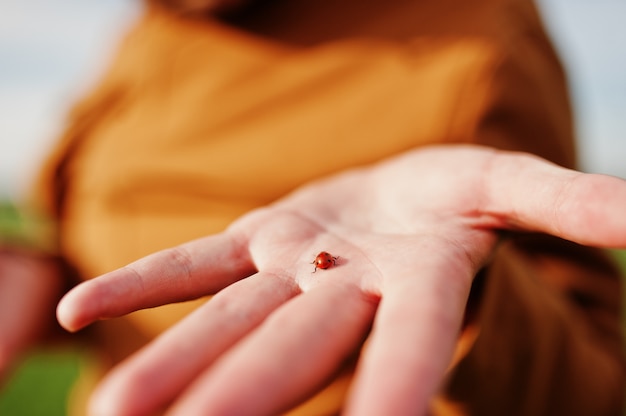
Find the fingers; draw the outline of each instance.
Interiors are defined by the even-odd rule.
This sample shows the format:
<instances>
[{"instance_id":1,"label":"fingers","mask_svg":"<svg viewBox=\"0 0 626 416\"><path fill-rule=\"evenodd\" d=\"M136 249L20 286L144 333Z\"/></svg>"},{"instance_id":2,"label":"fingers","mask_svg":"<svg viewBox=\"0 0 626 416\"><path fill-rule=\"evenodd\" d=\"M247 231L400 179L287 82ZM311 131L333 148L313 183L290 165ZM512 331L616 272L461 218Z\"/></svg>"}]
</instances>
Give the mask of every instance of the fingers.
<instances>
[{"instance_id":1,"label":"fingers","mask_svg":"<svg viewBox=\"0 0 626 416\"><path fill-rule=\"evenodd\" d=\"M383 293L370 338L359 363L353 387L346 410L347 415L374 415L426 414L429 401L439 387L451 358L458 334L471 281L470 273L440 273L429 276L426 269L414 276L409 276L402 282L389 286Z\"/></svg>"},{"instance_id":2,"label":"fingers","mask_svg":"<svg viewBox=\"0 0 626 416\"><path fill-rule=\"evenodd\" d=\"M127 362L116 368L99 387L91 403L92 414L100 415L129 415L152 414L166 406L202 371L210 366L217 357L260 324L269 313L300 292L293 280L274 275L260 273L247 279L242 280L226 288Z\"/></svg>"},{"instance_id":3,"label":"fingers","mask_svg":"<svg viewBox=\"0 0 626 416\"><path fill-rule=\"evenodd\" d=\"M489 165L486 186L486 211L505 220L511 227L546 232L581 244L608 247L626 247L626 181L615 177L593 174L585 174L562 168L530 155L499 152L494 155Z\"/></svg>"},{"instance_id":4,"label":"fingers","mask_svg":"<svg viewBox=\"0 0 626 416\"><path fill-rule=\"evenodd\" d=\"M232 283L253 273L254 268L245 243L230 233L224 233L194 241L150 255L129 265L79 285L64 297L57 308L57 317L62 326L71 331L77 330L98 319L116 317L140 309L187 300L214 293Z\"/></svg>"},{"instance_id":5,"label":"fingers","mask_svg":"<svg viewBox=\"0 0 626 416\"><path fill-rule=\"evenodd\" d=\"M331 284L319 286L291 300L269 317L262 326L220 360L213 369L203 374L177 403L171 414L177 415L200 414L250 414L261 415L278 414L308 397L323 386L360 343L367 332L378 301L367 297L358 288L345 285Z\"/></svg>"}]
</instances>

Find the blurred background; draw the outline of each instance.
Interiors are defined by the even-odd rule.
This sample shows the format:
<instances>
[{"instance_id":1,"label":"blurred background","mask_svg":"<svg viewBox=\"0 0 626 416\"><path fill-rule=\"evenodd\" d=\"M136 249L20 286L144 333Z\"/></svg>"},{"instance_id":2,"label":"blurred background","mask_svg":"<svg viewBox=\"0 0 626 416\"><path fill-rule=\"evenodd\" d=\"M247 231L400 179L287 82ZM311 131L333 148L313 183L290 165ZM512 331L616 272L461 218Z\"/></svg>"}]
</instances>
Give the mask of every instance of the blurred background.
<instances>
[{"instance_id":1,"label":"blurred background","mask_svg":"<svg viewBox=\"0 0 626 416\"><path fill-rule=\"evenodd\" d=\"M123 30L140 11L138 0L0 0L0 195L14 195L20 192L31 179L36 167L62 126L68 107L98 76ZM623 45L626 40L626 0L537 0L568 70L575 102L580 142L582 168L587 171L607 173L626 177L626 50Z\"/></svg>"},{"instance_id":2,"label":"blurred background","mask_svg":"<svg viewBox=\"0 0 626 416\"><path fill-rule=\"evenodd\" d=\"M0 200L18 197L23 193L42 159L62 128L69 107L98 77L124 30L141 11L138 0L0 0ZM589 172L606 173L626 178L626 30L626 0L537 0L552 36L569 73L577 120L581 168ZM64 397L71 381L76 375L81 356L72 351L35 353L16 374L6 390L0 392L0 415L64 415Z\"/></svg>"}]
</instances>

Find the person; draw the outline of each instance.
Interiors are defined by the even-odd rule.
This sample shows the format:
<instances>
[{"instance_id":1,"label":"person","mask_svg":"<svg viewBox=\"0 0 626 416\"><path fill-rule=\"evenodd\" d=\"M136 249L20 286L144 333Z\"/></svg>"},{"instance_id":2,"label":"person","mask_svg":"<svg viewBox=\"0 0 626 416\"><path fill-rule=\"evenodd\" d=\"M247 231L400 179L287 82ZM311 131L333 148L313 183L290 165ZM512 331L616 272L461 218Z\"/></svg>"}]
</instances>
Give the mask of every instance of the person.
<instances>
[{"instance_id":1,"label":"person","mask_svg":"<svg viewBox=\"0 0 626 416\"><path fill-rule=\"evenodd\" d=\"M410 2L276 0L241 2L154 0L124 41L101 84L76 107L65 135L44 168L37 192L38 203L58 221L59 255L85 281L66 294L57 307L58 322L72 332L91 324L104 366L112 369L96 389L89 410L100 415L184 414L326 414L617 415L622 411L625 369L620 318L620 274L600 247L626 247L626 182L617 178L576 172L573 132L565 76L530 0ZM33 302L19 302L11 313L21 329L37 327L38 317L27 311ZM58 296L61 276L40 283L43 301ZM317 271L314 262L319 252L329 252L335 264ZM33 337L12 337L15 346Z\"/></svg>"}]
</instances>

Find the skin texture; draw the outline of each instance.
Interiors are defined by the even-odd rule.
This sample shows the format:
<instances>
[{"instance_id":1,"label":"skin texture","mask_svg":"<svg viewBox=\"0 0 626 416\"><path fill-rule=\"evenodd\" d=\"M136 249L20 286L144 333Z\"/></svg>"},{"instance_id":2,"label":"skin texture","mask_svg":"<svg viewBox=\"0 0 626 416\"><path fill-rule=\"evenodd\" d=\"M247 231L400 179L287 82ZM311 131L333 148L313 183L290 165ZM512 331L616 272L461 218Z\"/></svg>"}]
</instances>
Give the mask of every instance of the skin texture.
<instances>
[{"instance_id":1,"label":"skin texture","mask_svg":"<svg viewBox=\"0 0 626 416\"><path fill-rule=\"evenodd\" d=\"M613 177L584 174L560 168L529 154L501 152L477 146L441 146L418 149L367 168L349 171L305 186L270 206L248 213L224 232L163 251L75 287L60 303L56 312L61 325L73 332L99 319L117 317L139 309L215 294L214 298L110 373L91 399L92 414L142 415L168 406L168 414L274 414L292 406L317 391L360 346L371 328L368 344L359 358L354 383L344 412L350 415L423 414L441 382L453 351L474 275L490 258L503 229L546 232L584 244L611 247L626 247L626 182ZM321 273L311 273L311 256L325 249L343 261Z\"/></svg>"}]
</instances>

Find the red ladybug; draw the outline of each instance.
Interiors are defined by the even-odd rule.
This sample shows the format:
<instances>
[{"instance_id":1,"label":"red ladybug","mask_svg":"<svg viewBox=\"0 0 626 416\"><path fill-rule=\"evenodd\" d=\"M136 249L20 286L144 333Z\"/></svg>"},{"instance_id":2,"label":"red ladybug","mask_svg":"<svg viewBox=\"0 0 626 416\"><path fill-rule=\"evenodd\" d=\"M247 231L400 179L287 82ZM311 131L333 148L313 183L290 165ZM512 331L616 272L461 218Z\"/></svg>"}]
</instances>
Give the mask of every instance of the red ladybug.
<instances>
[{"instance_id":1,"label":"red ladybug","mask_svg":"<svg viewBox=\"0 0 626 416\"><path fill-rule=\"evenodd\" d=\"M315 264L315 268L313 273L315 273L317 269L326 269L334 265L336 265L336 261L339 257L332 256L330 253L323 251L318 254L315 259L311 264Z\"/></svg>"}]
</instances>

